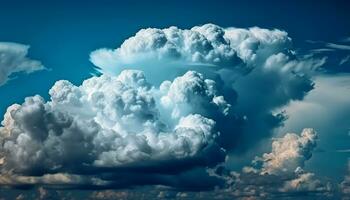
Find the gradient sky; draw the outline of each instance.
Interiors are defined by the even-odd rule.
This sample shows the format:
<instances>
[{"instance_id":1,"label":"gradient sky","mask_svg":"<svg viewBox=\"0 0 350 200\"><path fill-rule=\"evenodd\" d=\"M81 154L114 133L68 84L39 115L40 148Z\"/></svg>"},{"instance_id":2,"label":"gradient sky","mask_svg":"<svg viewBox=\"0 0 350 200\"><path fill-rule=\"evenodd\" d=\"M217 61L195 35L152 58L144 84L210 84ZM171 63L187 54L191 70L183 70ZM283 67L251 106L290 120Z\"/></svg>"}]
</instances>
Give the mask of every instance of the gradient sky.
<instances>
[{"instance_id":1,"label":"gradient sky","mask_svg":"<svg viewBox=\"0 0 350 200\"><path fill-rule=\"evenodd\" d=\"M10 80L0 86L0 112L2 117L10 105L17 103L22 104L25 97L32 96L37 94L49 101L49 89L59 80L67 80L75 85L79 85L86 79L106 73L103 66L90 62L90 53L101 48L116 49L127 39L135 35L140 29L149 27L161 29L175 26L181 29L190 29L195 26L211 23L224 28L229 27L244 28L257 27L269 29L277 29L285 31L292 40L292 47L285 47L296 52L300 59L324 59L321 67L309 74L316 85L313 90L298 85L299 90L289 92L294 96L275 107L261 106L264 99L257 99L246 105L256 105L272 114L285 109L287 118L282 120L274 118L270 125L256 123L252 128L244 128L245 136L239 136L244 145L240 148L229 150L229 157L223 165L229 170L239 171L245 166L249 165L256 155L262 157L263 153L270 152L272 138L283 138L287 132L299 133L305 128L314 128L318 134L318 141L311 158L307 158L304 170L313 173L322 181L328 181L333 185L332 196L320 195L321 199L333 199L350 198L350 180L345 184L349 193L339 192L345 186L339 186L348 174L348 161L350 154L350 47L350 2L338 0L306 1L299 0L287 2L274 0L262 1L199 1L195 0L187 1L112 1L107 0L93 1L40 1L0 0L0 42L8 42L29 45L28 58L40 61L46 69L27 74L25 70L21 72L9 74ZM4 183L0 195L6 199L10 199L23 193L21 198L29 199L43 188L47 189L44 184L34 184L34 188L27 190L7 189ZM70 197L97 198L99 190L93 186L85 186L81 188L68 188ZM147 187L152 187L152 173L149 177L145 177L134 185L146 185L132 189L128 188L124 192L146 193ZM245 91L256 87L250 85L249 80L235 83L239 99L252 97ZM181 181L174 181L171 176L158 178L170 187L169 191L182 192ZM254 106L249 110L245 105L234 109L243 117L253 115L256 111ZM185 180L202 176L203 168L196 171L181 173ZM302 190L303 193L292 193L295 199L309 195L309 190ZM54 193L55 198L62 198L61 190L51 189L47 190ZM189 184L182 187L195 190L201 190L200 184L193 187ZM258 127L269 132L268 134L253 133ZM167 76L159 73L159 77L172 80L177 74ZM128 178L129 170L123 174L117 174L118 178ZM172 192L169 198L182 198L179 194L174 196ZM164 198L160 193L149 198ZM215 181L208 178L203 180L215 184ZM104 194L106 199L118 198ZM279 101L266 97L266 101ZM271 196L272 200L282 196ZM268 80L274 80L275 76L271 76ZM298 98L298 93L302 93L302 98ZM211 199L210 193L205 199ZM128 197L136 199L140 196ZM97 71L96 66L103 70ZM261 120L257 117L253 121ZM193 198L202 198L197 195ZM216 120L222 120L218 116ZM155 181L156 185L161 185Z\"/></svg>"}]
</instances>

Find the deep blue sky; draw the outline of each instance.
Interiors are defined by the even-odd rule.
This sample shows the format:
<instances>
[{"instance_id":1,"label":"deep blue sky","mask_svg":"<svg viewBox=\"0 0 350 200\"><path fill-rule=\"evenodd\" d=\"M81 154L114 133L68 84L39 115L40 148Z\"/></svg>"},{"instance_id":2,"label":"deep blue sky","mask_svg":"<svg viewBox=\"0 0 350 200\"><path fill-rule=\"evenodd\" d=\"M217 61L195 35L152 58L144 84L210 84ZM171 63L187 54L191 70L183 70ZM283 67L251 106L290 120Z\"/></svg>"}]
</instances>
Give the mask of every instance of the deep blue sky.
<instances>
[{"instance_id":1,"label":"deep blue sky","mask_svg":"<svg viewBox=\"0 0 350 200\"><path fill-rule=\"evenodd\" d=\"M174 25L183 28L187 28L206 23L213 23L223 26L246 27L257 26L267 28L276 28L286 30L293 39L296 48L303 48L306 40L336 41L350 34L350 23L348 9L350 4L346 1L317 1L317 6L315 5L316 1L295 1L291 2L279 1L179 1L111 1L106 0L94 1L36 1L0 0L0 40L27 44L31 46L29 56L42 62L50 71L44 71L25 76L19 76L16 81L11 81L1 88L0 112L3 113L6 107L14 102L21 102L25 96L39 94L46 96L48 90L55 81L61 79L67 79L75 83L79 83L93 72L93 67L88 58L90 52L100 47L117 47L125 39L131 36L141 28L152 27L166 27Z\"/></svg>"},{"instance_id":2,"label":"deep blue sky","mask_svg":"<svg viewBox=\"0 0 350 200\"><path fill-rule=\"evenodd\" d=\"M298 50L308 50L314 48L322 48L326 42L337 43L341 40L350 36L350 1L334 0L307 1L303 0L288 1L268 0L247 0L243 1L225 0L190 0L164 1L159 0L147 1L128 0L124 1L100 0L65 0L59 1L29 0L0 0L0 42L13 42L30 45L29 58L41 61L48 70L41 71L25 75L16 74L16 79L8 82L0 88L0 122L7 107L14 103L22 103L25 97L38 94L48 99L48 91L56 81L66 79L77 85L96 72L93 65L89 60L89 53L102 47L117 48L126 39L133 35L142 28L154 27L161 28L176 26L184 29L207 23L213 23L223 27L249 27L256 26L270 29L274 28L285 30L293 40L294 47ZM343 145L342 149L348 149L348 142L346 133L341 132L341 137L332 132L328 139L322 141L311 166L324 175L336 177L338 182L342 179L346 169L345 165L349 154L336 154L333 148ZM338 51L328 59L332 62L333 56L338 57L335 62L339 63L339 59L347 56L349 51ZM350 72L350 67L336 66L332 72ZM329 170L332 162L338 163L333 170ZM296 121L303 128L309 124ZM328 131L328 127L320 131L321 135ZM327 126L320 120L318 127ZM324 147L329 147L324 144L331 144L327 152ZM320 41L311 43L307 40ZM317 117L321 118L324 116L315 116L315 122ZM334 135L333 141L329 142ZM321 152L326 152L326 156Z\"/></svg>"}]
</instances>

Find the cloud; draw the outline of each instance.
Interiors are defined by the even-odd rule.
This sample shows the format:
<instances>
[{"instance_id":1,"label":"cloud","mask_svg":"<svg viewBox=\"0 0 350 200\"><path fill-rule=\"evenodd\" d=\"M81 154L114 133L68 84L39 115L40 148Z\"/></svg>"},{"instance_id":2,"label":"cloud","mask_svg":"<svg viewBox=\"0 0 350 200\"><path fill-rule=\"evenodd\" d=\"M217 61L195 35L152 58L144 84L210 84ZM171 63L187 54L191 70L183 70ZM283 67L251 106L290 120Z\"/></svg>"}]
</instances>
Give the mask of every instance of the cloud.
<instances>
[{"instance_id":1,"label":"cloud","mask_svg":"<svg viewBox=\"0 0 350 200\"><path fill-rule=\"evenodd\" d=\"M321 179L311 172L304 171L303 167L310 158L317 145L317 135L313 129L304 129L300 134L292 133L288 133L284 136L280 138L274 138L271 147L271 152L264 154L252 161L251 165L246 167L240 172L231 171L221 166L208 170L209 175L224 180L225 184L217 187L213 190L207 191L184 191L179 188L173 188L159 185L117 190L101 190L89 192L79 195L86 195L86 199L98 200L109 199L207 199L220 199L222 200L231 199L296 199L300 198L307 199L339 199L338 190L337 186L332 184L327 180ZM43 188L38 188L37 197L48 197L55 198L58 194L61 198L70 196L54 190L47 190ZM340 187L344 193L344 200L347 196L347 177L341 184ZM66 175L60 175L55 179L62 180L70 180L74 177L67 179ZM294 163L289 166L280 163ZM81 199L81 196L76 196L76 199ZM202 176L194 176L198 179Z\"/></svg>"},{"instance_id":2,"label":"cloud","mask_svg":"<svg viewBox=\"0 0 350 200\"><path fill-rule=\"evenodd\" d=\"M110 190L98 191L91 193L90 199L109 199L113 198L138 199L142 198L151 199L157 198L162 199L219 199L223 200L230 199L291 199L299 198L312 199L337 199L336 190L333 185L326 181L320 179L314 174L303 170L302 167L310 158L313 151L316 147L316 133L311 129L304 129L301 134L289 133L280 138L275 138L272 143L272 150L253 161L251 166L243 168L242 172L238 173L227 169L219 165L217 168L208 170L210 175L222 178L227 182L225 186L216 188L215 190L198 192L171 190L171 188L158 186L142 188L135 190L122 190L114 191ZM286 162L295 163L296 168L290 167L286 170L285 166L278 163L288 163ZM257 160L262 163L257 165Z\"/></svg>"},{"instance_id":3,"label":"cloud","mask_svg":"<svg viewBox=\"0 0 350 200\"><path fill-rule=\"evenodd\" d=\"M344 179L341 183L341 191L343 195L343 199L346 200L350 199L350 175L348 174L344 177ZM348 162L348 173L350 172L350 159Z\"/></svg>"},{"instance_id":4,"label":"cloud","mask_svg":"<svg viewBox=\"0 0 350 200\"><path fill-rule=\"evenodd\" d=\"M190 29L180 29L176 27L161 29L150 28L141 30L132 37L126 39L120 47L115 49L102 48L91 53L90 60L102 73L113 74L118 74L124 69L139 69L143 71L151 83L159 84L165 79L171 79L190 70L194 70L216 81L223 91L223 95L232 108L241 119L235 122L235 127L230 127L232 132L245 132L234 137L240 137L245 140L239 148L246 149L245 145L252 146L248 143L254 141L244 137L255 131L257 139L269 136L272 129L281 125L285 118L282 113L272 113L273 110L293 100L301 100L306 93L314 88L310 76L325 63L325 58L317 58L301 56L296 54L292 47L292 40L285 31L275 29L271 30L255 27L246 29L230 27L225 28L212 24L206 24L201 26L196 26ZM224 146L229 149L237 145L234 141ZM236 139L232 138L225 141L232 141Z\"/></svg>"},{"instance_id":5,"label":"cloud","mask_svg":"<svg viewBox=\"0 0 350 200\"><path fill-rule=\"evenodd\" d=\"M346 50L344 51L350 50L350 46L345 44L341 44L329 42L319 41L307 40L305 41L311 44L319 44L323 45L327 48L329 48L329 50ZM341 40L341 42L346 43L347 43L349 38L344 38L346 39Z\"/></svg>"},{"instance_id":6,"label":"cloud","mask_svg":"<svg viewBox=\"0 0 350 200\"><path fill-rule=\"evenodd\" d=\"M175 167L183 162L189 162L187 168L198 165L208 165L223 161L225 152L217 145L216 138L220 135L215 121L197 113L203 113L210 117L210 111L223 116L227 114L229 106L215 88L215 81L204 79L202 75L195 72L187 72L184 76L176 78L173 82L167 81L162 84L161 89L150 86L140 71L123 71L119 76L115 77L106 76L96 77L86 80L79 88L67 81L59 81L50 89L51 101L45 102L40 96L28 97L22 105L16 104L8 108L0 130L1 140L2 174L21 173L31 175L42 175L60 172L79 174L84 169L93 174L104 168L152 168L166 166L167 161ZM24 184L40 183L42 179L22 179ZM55 182L52 178L48 178L44 183ZM1 184L9 184L6 180Z\"/></svg>"},{"instance_id":7,"label":"cloud","mask_svg":"<svg viewBox=\"0 0 350 200\"><path fill-rule=\"evenodd\" d=\"M347 64L349 59L349 53L350 47L347 43L346 39L342 40L340 40L340 43L327 42L323 41L313 41L307 40L306 42L310 44L310 49L308 50L310 53L312 57L317 58L317 57L322 58L322 56L325 60L324 65L320 69L329 73L350 73L349 68L344 64Z\"/></svg>"},{"instance_id":8,"label":"cloud","mask_svg":"<svg viewBox=\"0 0 350 200\"><path fill-rule=\"evenodd\" d=\"M37 71L45 69L41 62L36 60L33 60L27 57L29 46L16 43L0 42L0 86L6 83L11 78L14 73L23 72L28 74Z\"/></svg>"},{"instance_id":9,"label":"cloud","mask_svg":"<svg viewBox=\"0 0 350 200\"><path fill-rule=\"evenodd\" d=\"M221 166L210 172L214 176L219 176L226 180L226 187L224 191L233 197L237 198L270 199L291 198L308 196L312 198L331 198L335 191L333 186L329 182L318 179L314 174L303 170L306 161L310 159L313 151L316 147L316 142L317 136L313 129L304 129L301 134L289 133L280 138L275 138L272 143L272 149L270 153L265 153L260 157L256 157L252 162L251 166L247 166L243 168L241 173L228 170Z\"/></svg>"},{"instance_id":10,"label":"cloud","mask_svg":"<svg viewBox=\"0 0 350 200\"><path fill-rule=\"evenodd\" d=\"M316 145L316 140L317 136L313 129L304 129L300 136L292 133L287 133L284 137L279 139L275 139L272 144L272 153L264 154L262 158L256 159L256 162L262 162L262 166L261 173L276 174L278 175L287 172L293 172L299 167L304 167L304 162L310 158L312 151Z\"/></svg>"},{"instance_id":11,"label":"cloud","mask_svg":"<svg viewBox=\"0 0 350 200\"><path fill-rule=\"evenodd\" d=\"M169 78L170 73L166 71L182 68L187 66L196 67L202 70L219 70L223 68L240 71L248 71L255 67L257 62L266 60L271 55L283 52L287 53L291 46L291 40L284 31L263 29L255 27L249 29L229 28L224 28L211 24L206 24L202 26L196 26L188 30L183 30L176 27L172 27L164 29L149 28L140 30L136 35L125 40L119 48L115 49L99 49L91 53L90 58L91 62L97 66L103 73L108 73L117 74L122 70L126 68L133 68L142 69L146 74L157 71L164 73L159 73L159 77L164 78ZM158 77L152 77L153 80Z\"/></svg>"},{"instance_id":12,"label":"cloud","mask_svg":"<svg viewBox=\"0 0 350 200\"><path fill-rule=\"evenodd\" d=\"M342 65L348 62L350 58L350 55L347 56L342 59L341 60L339 63L339 65Z\"/></svg>"},{"instance_id":13,"label":"cloud","mask_svg":"<svg viewBox=\"0 0 350 200\"><path fill-rule=\"evenodd\" d=\"M284 126L279 128L277 132L281 137L286 132L296 130L298 131L307 126L313 127L317 131L320 138L318 148L324 152L315 154L309 163L309 167L315 170L315 173L324 175L335 179L339 179L344 176L343 171L341 170L328 170L333 167L343 168L343 164L347 161L348 155L347 153L335 153L339 150L345 150L349 149L348 138L349 138L350 110L350 91L349 86L350 82L350 78L349 74L338 74L334 75L323 75L314 77L315 89L307 94L303 101L293 102L282 108L288 116L288 120L285 121ZM331 160L335 162L323 162L326 160Z\"/></svg>"},{"instance_id":14,"label":"cloud","mask_svg":"<svg viewBox=\"0 0 350 200\"><path fill-rule=\"evenodd\" d=\"M251 150L261 139L269 137L275 128L281 126L286 118L283 112L275 110L293 101L301 100L314 86L311 78L317 69L324 64L325 60L297 54L292 48L291 40L285 31L263 29L255 27L247 29L231 28L223 28L210 23L187 30L172 27L165 29L143 29L134 36L128 39L117 49L102 49L92 52L90 59L104 74L85 80L79 87L65 80L57 81L49 92L50 100L46 101L40 96L27 97L23 103L10 106L4 116L0 129L0 147L1 173L6 175L1 184L14 186L25 185L61 185L88 189L95 188L118 188L139 185L164 185L184 190L197 190L212 189L225 183L221 178L209 175L206 169L225 161L227 154ZM290 170L287 163L293 160L291 167L302 167L308 153L307 148L313 148L312 133L300 136L289 134L282 144L295 148L295 152L290 153L291 158L274 168L267 158L262 158L266 172ZM279 153L273 153L264 155L277 164ZM63 174L69 177L66 183L58 182L56 178Z\"/></svg>"},{"instance_id":15,"label":"cloud","mask_svg":"<svg viewBox=\"0 0 350 200\"><path fill-rule=\"evenodd\" d=\"M330 48L333 48L339 50L350 50L350 46L349 45L345 45L332 43L326 43L326 46Z\"/></svg>"},{"instance_id":16,"label":"cloud","mask_svg":"<svg viewBox=\"0 0 350 200\"><path fill-rule=\"evenodd\" d=\"M345 37L340 41L342 42L346 42L344 43L350 42L350 37Z\"/></svg>"}]
</instances>

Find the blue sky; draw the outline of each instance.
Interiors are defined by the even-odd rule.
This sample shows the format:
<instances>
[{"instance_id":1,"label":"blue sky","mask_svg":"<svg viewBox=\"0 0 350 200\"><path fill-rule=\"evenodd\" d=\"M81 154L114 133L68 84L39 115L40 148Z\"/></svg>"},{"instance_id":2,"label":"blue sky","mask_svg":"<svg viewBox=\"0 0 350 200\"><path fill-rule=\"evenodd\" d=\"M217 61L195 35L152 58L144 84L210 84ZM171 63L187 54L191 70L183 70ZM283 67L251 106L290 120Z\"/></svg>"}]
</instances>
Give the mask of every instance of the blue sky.
<instances>
[{"instance_id":1,"label":"blue sky","mask_svg":"<svg viewBox=\"0 0 350 200\"><path fill-rule=\"evenodd\" d=\"M9 80L0 79L0 110L2 117L11 104L26 102L19 108L10 107L8 116L1 126L0 169L3 180L7 179L12 168L18 175L40 177L34 183L22 184L14 181L10 188L30 190L0 189L0 197L11 198L22 195L24 199L48 194L63 198L60 188L68 189L72 198L88 196L92 199L115 198L125 192L130 199L137 199L150 187L150 198L185 198L202 199L197 191L203 191L209 200L217 194L211 188L232 189L223 198L257 196L267 194L271 198L291 197L298 198L315 195L321 199L349 197L349 177L350 71L350 25L349 2L345 1L248 1L108 1L10 1L0 0L0 54L0 68ZM169 143L169 149L153 144L147 131L154 132L159 141L166 142L176 139L158 138L161 133L184 134L187 142ZM49 134L57 134L57 140L42 139L22 146L18 139L21 132L31 138L50 138ZM124 100L129 93L118 87L119 81L126 85L136 78L139 82L131 84L135 95ZM109 131L119 133L124 140L117 145L103 142L113 139L107 137ZM181 35L181 42L163 41L167 31ZM206 138L200 138L187 132L182 133L183 129L202 130ZM45 152L48 146L61 152L46 152L33 162L34 151ZM145 149L141 140L133 139L133 133L141 133L149 147ZM259 192L246 194L242 192L246 184ZM185 46L187 33L196 35L188 38L195 45ZM244 181L254 178L259 179L257 185L250 185ZM24 51L29 46L28 53L17 59L19 50ZM235 30L247 40L236 41ZM225 32L225 42L213 37ZM120 74L123 69L137 69L143 72L127 72ZM83 147L75 154L70 151L75 145ZM14 152L27 152L28 161ZM118 98L123 98L123 112L119 110ZM240 173L241 181L231 174L231 170ZM109 183L95 184L90 177ZM81 180L62 185L63 175L68 181ZM100 135L91 141L87 139L95 132ZM213 80L217 88L212 90L209 79ZM4 141L13 141L17 146L12 147ZM264 190L256 189L259 185L268 185ZM108 78L90 79L103 74ZM313 128L317 133L317 140L313 131L303 128ZM9 186L5 182L0 180L0 186ZM31 99L23 100L33 95L41 95ZM17 136L5 138L6 133ZM190 86L199 83L200 89ZM177 30L166 30L175 25ZM301 187L293 188L296 181ZM242 46L232 47L235 42ZM168 49L167 42L174 46ZM28 46L13 46L14 43ZM200 51L199 58L193 55ZM146 28L157 28L142 32ZM6 52L13 47L13 53ZM144 84L143 75L148 82ZM288 145L292 150L284 149ZM287 181L280 177L289 177Z\"/></svg>"}]
</instances>

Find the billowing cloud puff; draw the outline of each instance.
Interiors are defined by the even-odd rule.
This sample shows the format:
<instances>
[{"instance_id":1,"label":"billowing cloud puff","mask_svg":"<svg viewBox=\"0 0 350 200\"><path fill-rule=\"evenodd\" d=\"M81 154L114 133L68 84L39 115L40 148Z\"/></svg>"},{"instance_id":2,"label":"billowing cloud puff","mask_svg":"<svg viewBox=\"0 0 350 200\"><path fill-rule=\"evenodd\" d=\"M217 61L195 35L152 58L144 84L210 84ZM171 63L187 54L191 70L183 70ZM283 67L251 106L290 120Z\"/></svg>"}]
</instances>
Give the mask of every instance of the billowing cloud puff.
<instances>
[{"instance_id":1,"label":"billowing cloud puff","mask_svg":"<svg viewBox=\"0 0 350 200\"><path fill-rule=\"evenodd\" d=\"M325 62L325 58L315 59L309 56L297 55L292 47L292 40L285 31L275 29L271 30L255 27L247 29L235 28L225 28L212 24L207 24L200 26L196 26L190 29L180 29L176 27L161 29L150 28L141 30L132 37L128 38L118 49L100 49L91 53L90 59L99 69L102 73L113 74L118 74L124 69L141 69L147 76L149 81L157 85L166 79L171 79L190 70L195 70L201 73L207 78L211 78L217 82L226 100L236 112L237 118L246 119L238 123L239 131L245 133L238 136L245 142L241 142L240 148L247 149L252 141L248 135L254 132L257 139L268 136L273 128L278 127L285 119L283 113L273 112L278 108L285 105L292 100L301 100L308 91L312 90L314 86L310 76ZM238 146L232 142L225 147Z\"/></svg>"},{"instance_id":2,"label":"billowing cloud puff","mask_svg":"<svg viewBox=\"0 0 350 200\"><path fill-rule=\"evenodd\" d=\"M29 175L62 172L81 173L82 168L88 171L95 168L147 167L157 167L162 163L197 159L199 165L223 161L224 151L215 143L221 129L217 129L215 120L208 118L213 116L205 110L215 110L224 116L228 113L229 106L223 97L218 94L214 81L206 79L200 74L191 71L171 82L167 81L162 84L161 89L150 86L141 71L123 71L118 77L112 77L105 75L85 80L81 86L76 86L67 81L59 81L50 89L51 101L45 102L40 96L28 97L22 105L16 104L8 108L0 129L1 143L0 151L2 159L1 168L3 174L12 172Z\"/></svg>"},{"instance_id":3,"label":"billowing cloud puff","mask_svg":"<svg viewBox=\"0 0 350 200\"><path fill-rule=\"evenodd\" d=\"M301 137L293 133L287 133L283 138L275 139L272 144L272 149L271 153L264 154L262 158L257 158L256 162L262 162L262 166L261 173L276 174L281 174L285 172L291 172L295 171L299 167L304 167L305 161L309 159L312 155L312 151L316 145L316 133L311 129L304 129L301 134Z\"/></svg>"},{"instance_id":4,"label":"billowing cloud puff","mask_svg":"<svg viewBox=\"0 0 350 200\"><path fill-rule=\"evenodd\" d=\"M213 24L206 24L202 26L196 26L188 30L183 30L176 27L171 27L163 29L150 28L141 30L134 36L128 39L117 49L100 49L91 53L90 60L104 72L113 73L117 73L126 68L141 68L147 72L152 71L151 67L160 70L171 70L172 64L175 62L178 68L181 65L199 65L208 66L232 69L230 70L241 69L247 71L256 66L257 62L261 62L265 60L270 56L282 52L290 53L291 41L286 32L275 29L271 30L254 27L249 29L229 28L223 28ZM168 63L161 67L153 65Z\"/></svg>"},{"instance_id":5,"label":"billowing cloud puff","mask_svg":"<svg viewBox=\"0 0 350 200\"><path fill-rule=\"evenodd\" d=\"M0 42L0 86L6 83L12 74L18 72L32 73L32 72L45 69L44 68L40 61L30 59L27 57L29 46L16 43Z\"/></svg>"}]
</instances>

